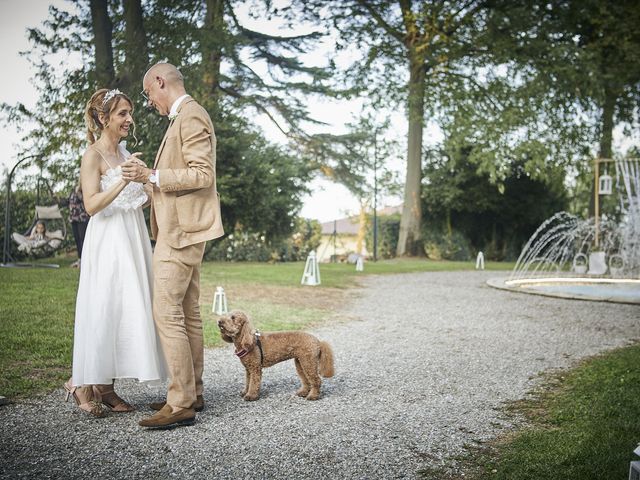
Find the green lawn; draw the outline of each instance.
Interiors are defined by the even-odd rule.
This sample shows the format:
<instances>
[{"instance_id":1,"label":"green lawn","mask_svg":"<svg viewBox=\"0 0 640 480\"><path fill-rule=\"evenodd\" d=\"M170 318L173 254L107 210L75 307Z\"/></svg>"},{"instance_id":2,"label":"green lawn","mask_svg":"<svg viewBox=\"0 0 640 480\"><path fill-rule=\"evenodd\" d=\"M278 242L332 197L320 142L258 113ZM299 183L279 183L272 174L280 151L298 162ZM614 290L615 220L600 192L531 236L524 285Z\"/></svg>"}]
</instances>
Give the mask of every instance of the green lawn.
<instances>
[{"instance_id":1,"label":"green lawn","mask_svg":"<svg viewBox=\"0 0 640 480\"><path fill-rule=\"evenodd\" d=\"M337 264L320 264L322 285L317 287L300 286L300 282L304 268L304 263L228 263L208 262L203 265L201 276L201 303L206 343L209 347L221 344L216 324L217 316L210 311L216 286L223 286L226 290L230 309L246 310L261 330L299 329L321 324L331 319L332 315L345 300L346 292L364 275L427 271L473 269L473 262L435 262L423 260L394 260L366 263L364 272L355 272L355 265ZM69 268L72 258L59 257L42 261L61 263L60 269L20 269L0 268L0 394L12 398L50 390L60 386L70 375L75 300L79 270ZM513 264L487 263L487 269L511 269Z\"/></svg>"},{"instance_id":2,"label":"green lawn","mask_svg":"<svg viewBox=\"0 0 640 480\"><path fill-rule=\"evenodd\" d=\"M77 269L65 268L55 269L22 269L0 268L0 395L11 397L49 389L60 385L70 374L70 368L74 320L73 313L75 305L78 276Z\"/></svg>"},{"instance_id":3,"label":"green lawn","mask_svg":"<svg viewBox=\"0 0 640 480\"><path fill-rule=\"evenodd\" d=\"M534 400L518 402L514 407L515 411L523 414L532 422L530 426L504 438L483 453L473 452L470 457L475 473L464 478L504 480L563 480L570 479L593 480L623 479L628 477L629 462L638 458L632 453L640 441L640 344L607 353L587 360L564 376L555 378L538 393Z\"/></svg>"},{"instance_id":4,"label":"green lawn","mask_svg":"<svg viewBox=\"0 0 640 480\"><path fill-rule=\"evenodd\" d=\"M320 274L323 287L331 287L344 288L354 285L358 276L373 274L388 274L433 271L473 270L476 262L458 262L403 259L395 259L376 262L365 262L364 267L364 272L356 272L354 265L341 263L337 264L320 264ZM202 277L223 285L230 283L253 283L299 287L305 264L299 262L279 263L275 264L263 263L216 263L208 263L202 270ZM507 262L486 262L486 270L512 270L515 264Z\"/></svg>"}]
</instances>

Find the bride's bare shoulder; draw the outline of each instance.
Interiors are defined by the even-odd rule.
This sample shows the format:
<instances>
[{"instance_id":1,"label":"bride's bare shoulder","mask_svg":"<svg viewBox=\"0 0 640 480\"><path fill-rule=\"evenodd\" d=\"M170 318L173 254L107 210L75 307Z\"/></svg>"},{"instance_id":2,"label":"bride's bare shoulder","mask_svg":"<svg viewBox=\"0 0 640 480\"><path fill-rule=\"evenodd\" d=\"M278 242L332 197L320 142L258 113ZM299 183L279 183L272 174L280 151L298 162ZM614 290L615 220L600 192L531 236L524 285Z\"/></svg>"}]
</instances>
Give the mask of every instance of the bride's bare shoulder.
<instances>
[{"instance_id":1,"label":"bride's bare shoulder","mask_svg":"<svg viewBox=\"0 0 640 480\"><path fill-rule=\"evenodd\" d=\"M95 168L100 169L100 163L102 159L100 154L94 147L89 147L84 151L82 158L82 167Z\"/></svg>"}]
</instances>

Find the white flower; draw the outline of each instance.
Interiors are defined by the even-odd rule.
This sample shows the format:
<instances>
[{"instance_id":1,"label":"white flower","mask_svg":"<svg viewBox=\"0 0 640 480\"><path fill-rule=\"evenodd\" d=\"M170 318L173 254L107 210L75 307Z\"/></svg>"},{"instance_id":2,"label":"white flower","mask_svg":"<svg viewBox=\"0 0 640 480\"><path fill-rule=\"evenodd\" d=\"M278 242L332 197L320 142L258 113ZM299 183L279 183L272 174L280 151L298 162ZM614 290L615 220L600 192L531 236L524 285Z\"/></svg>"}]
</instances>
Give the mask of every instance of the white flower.
<instances>
[{"instance_id":1,"label":"white flower","mask_svg":"<svg viewBox=\"0 0 640 480\"><path fill-rule=\"evenodd\" d=\"M170 121L172 121L176 119L178 115L178 113L173 113L175 114L169 114L168 117Z\"/></svg>"}]
</instances>

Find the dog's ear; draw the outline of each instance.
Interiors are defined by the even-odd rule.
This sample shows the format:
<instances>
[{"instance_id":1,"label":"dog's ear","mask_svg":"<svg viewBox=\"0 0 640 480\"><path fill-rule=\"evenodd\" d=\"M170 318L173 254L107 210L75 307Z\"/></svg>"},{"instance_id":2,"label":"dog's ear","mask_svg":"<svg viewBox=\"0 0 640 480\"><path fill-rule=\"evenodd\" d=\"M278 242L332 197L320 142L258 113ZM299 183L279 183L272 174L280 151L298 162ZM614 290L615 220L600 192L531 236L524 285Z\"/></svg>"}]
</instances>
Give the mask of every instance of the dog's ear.
<instances>
[{"instance_id":1,"label":"dog's ear","mask_svg":"<svg viewBox=\"0 0 640 480\"><path fill-rule=\"evenodd\" d=\"M239 348L249 351L254 347L255 339L253 330L252 326L247 317L244 314L242 317L242 327L239 336Z\"/></svg>"}]
</instances>

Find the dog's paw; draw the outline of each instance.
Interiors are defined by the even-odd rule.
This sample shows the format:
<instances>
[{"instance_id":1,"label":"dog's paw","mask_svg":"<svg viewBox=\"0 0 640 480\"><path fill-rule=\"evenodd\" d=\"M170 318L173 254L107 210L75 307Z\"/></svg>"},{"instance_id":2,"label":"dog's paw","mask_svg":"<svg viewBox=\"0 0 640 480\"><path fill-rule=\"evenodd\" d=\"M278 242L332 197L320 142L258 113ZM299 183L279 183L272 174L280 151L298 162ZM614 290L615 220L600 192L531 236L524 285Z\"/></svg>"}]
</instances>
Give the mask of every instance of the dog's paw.
<instances>
[{"instance_id":1,"label":"dog's paw","mask_svg":"<svg viewBox=\"0 0 640 480\"><path fill-rule=\"evenodd\" d=\"M309 393L309 389L304 388L300 388L296 393L297 396L305 398L308 394Z\"/></svg>"},{"instance_id":2,"label":"dog's paw","mask_svg":"<svg viewBox=\"0 0 640 480\"><path fill-rule=\"evenodd\" d=\"M244 392L243 390L240 394L240 397L244 397L247 393L245 389Z\"/></svg>"},{"instance_id":3,"label":"dog's paw","mask_svg":"<svg viewBox=\"0 0 640 480\"><path fill-rule=\"evenodd\" d=\"M311 392L305 397L307 401L308 400L318 400L319 398L320 397L318 392Z\"/></svg>"},{"instance_id":4,"label":"dog's paw","mask_svg":"<svg viewBox=\"0 0 640 480\"><path fill-rule=\"evenodd\" d=\"M258 399L260 397L257 395L251 395L247 394L243 396L243 399L246 401L254 401Z\"/></svg>"}]
</instances>

